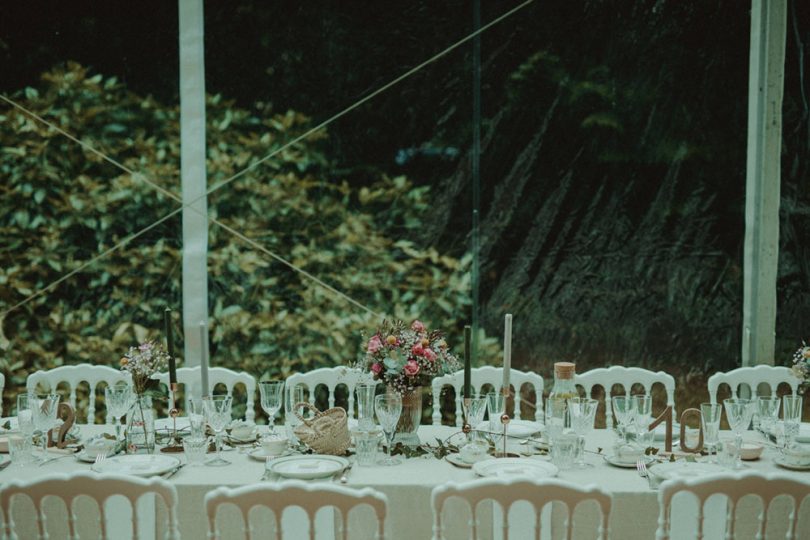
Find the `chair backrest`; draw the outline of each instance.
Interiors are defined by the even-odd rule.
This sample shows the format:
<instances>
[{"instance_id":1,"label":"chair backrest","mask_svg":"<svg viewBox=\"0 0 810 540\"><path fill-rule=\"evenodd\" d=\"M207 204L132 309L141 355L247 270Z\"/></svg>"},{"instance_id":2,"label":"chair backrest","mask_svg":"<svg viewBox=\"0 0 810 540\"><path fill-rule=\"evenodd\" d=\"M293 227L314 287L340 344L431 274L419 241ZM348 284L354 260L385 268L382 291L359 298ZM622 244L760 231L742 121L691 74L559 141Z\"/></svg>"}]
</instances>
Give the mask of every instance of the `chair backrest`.
<instances>
[{"instance_id":1,"label":"chair backrest","mask_svg":"<svg viewBox=\"0 0 810 540\"><path fill-rule=\"evenodd\" d=\"M601 512L597 535L600 540L606 537L612 504L612 499L610 495L595 485L581 486L557 479L547 479L538 481L524 480L513 478L485 478L459 484L451 482L433 488L431 497L434 520L433 533L433 540L441 540L443 536L442 511L447 500L453 497L458 497L466 502L471 512L470 524L472 529L469 538L474 540L478 538L477 506L481 501L490 500L497 502L501 507L504 515L502 537L509 538L509 508L518 501L526 501L534 507L535 514L533 538L540 538L542 509L545 505L552 502L562 502L568 507L568 515L565 525L568 532L566 538L570 539L573 526L573 515L578 504L585 501L594 501L599 505Z\"/></svg>"},{"instance_id":2,"label":"chair backrest","mask_svg":"<svg viewBox=\"0 0 810 540\"><path fill-rule=\"evenodd\" d=\"M352 509L362 505L370 505L376 516L376 524L377 538L383 539L388 502L385 495L371 488L355 489L329 484L310 484L299 481L289 481L274 485L254 485L237 488L219 488L205 495L205 506L208 518L208 539L219 540L220 534L217 524L217 511L220 505L229 504L235 505L241 513L246 538L269 537L269 534L258 535L250 533L251 527L249 517L251 510L256 507L267 507L273 514L276 524L276 538L281 539L281 520L285 507L300 507L307 514L310 524L310 538L315 539L315 515L320 508L333 507L341 514L341 534L335 538L347 539L349 513Z\"/></svg>"},{"instance_id":3,"label":"chair backrest","mask_svg":"<svg viewBox=\"0 0 810 540\"><path fill-rule=\"evenodd\" d=\"M341 384L347 386L348 396L348 407L347 411L350 418L354 417L355 388L359 382L374 382L371 374L355 369L342 366L321 368L303 373L295 373L287 377L285 387L285 403L288 403L290 394L295 387L302 386L309 391L309 403L315 406L316 392L316 387L323 385L328 391L328 408L335 407L335 389Z\"/></svg>"},{"instance_id":4,"label":"chair backrest","mask_svg":"<svg viewBox=\"0 0 810 540\"><path fill-rule=\"evenodd\" d=\"M697 540L703 539L704 521L704 505L711 496L719 494L727 498L726 514L720 518L725 520L726 538L736 538L735 533L736 509L741 498L753 494L761 501L762 511L757 515L759 534L755 537L764 539L769 515L769 508L774 499L780 496L785 496L792 500L793 509L777 519L787 527L788 533L785 538L789 540L795 538L800 508L804 499L810 497L810 482L801 480L782 474L765 474L754 472L720 474L664 481L659 488L659 514L656 540L669 540L672 523L672 499L679 492L690 492L698 501L697 515L690 509L688 518L697 520ZM749 508L745 508L748 516L752 515Z\"/></svg>"},{"instance_id":5,"label":"chair backrest","mask_svg":"<svg viewBox=\"0 0 810 540\"><path fill-rule=\"evenodd\" d=\"M782 382L789 385L793 394L797 393L800 380L793 374L792 369L782 366L758 365L751 367L742 367L726 372L718 372L709 377L707 384L711 403L716 403L718 390L721 384L727 384L730 388L732 397L738 397L738 392L741 385L746 385L750 388L752 395L756 395L758 386L764 384L769 387L771 395L775 395L777 388Z\"/></svg>"},{"instance_id":6,"label":"chair backrest","mask_svg":"<svg viewBox=\"0 0 810 540\"><path fill-rule=\"evenodd\" d=\"M66 507L68 538L78 538L76 527L80 517L76 516L73 510L76 499L80 497L88 497L94 500L98 508L100 517L99 526L102 539L119 538L121 531L109 531L106 526L105 501L116 495L122 496L128 500L132 508L132 516L133 538L138 538L139 515L137 502L140 497L147 494L154 494L162 499L167 510L167 520L166 539L178 539L179 535L176 513L177 509L177 497L176 488L166 481L158 478L145 479L131 476L99 474L88 472L79 472L72 474L55 474L28 481L18 480L0 486L0 511L3 524L3 538L17 538L11 535L15 528L12 511L12 500L16 497L21 496L29 498L33 505L39 538L46 538L45 532L46 512L48 521L53 521L52 512L47 512L43 504L45 499L53 497L60 499Z\"/></svg>"},{"instance_id":7,"label":"chair backrest","mask_svg":"<svg viewBox=\"0 0 810 540\"><path fill-rule=\"evenodd\" d=\"M543 401L544 381L542 377L534 372L524 372L513 369L510 372L510 384L514 389L514 412L515 419L521 420L521 404L520 389L527 384L532 387L536 395L535 412L535 419L543 421ZM456 425L461 427L462 415L457 412L461 411L463 379L463 369L454 373L435 378L432 382L433 402L432 424L440 424L442 416L440 393L445 386L451 386L455 390L456 418ZM502 383L503 371L502 367L483 366L471 369L471 385L474 393L480 393L483 386L489 384L498 392Z\"/></svg>"},{"instance_id":8,"label":"chair backrest","mask_svg":"<svg viewBox=\"0 0 810 540\"><path fill-rule=\"evenodd\" d=\"M89 396L86 423L95 423L95 399L98 385L104 383L109 386L122 382L131 384L131 374L108 366L85 364L62 366L46 370L39 370L27 377L26 388L28 392L35 391L39 387L56 391L59 384L66 383L69 387L68 403L75 409L77 405L76 391L79 384L85 381L89 386ZM106 419L106 423L110 424L114 422L113 417L108 413ZM77 416L77 422L81 419Z\"/></svg>"},{"instance_id":9,"label":"chair backrest","mask_svg":"<svg viewBox=\"0 0 810 540\"><path fill-rule=\"evenodd\" d=\"M232 397L234 386L243 385L245 389L246 399L246 407L245 420L252 423L255 418L254 403L255 405L256 381L254 376L246 372L238 372L222 367L208 367L209 384L212 390L216 384L223 384L226 388L227 395ZM200 396L202 385L199 365L194 367L182 367L177 369L177 379L178 385L183 385L186 404L186 410L188 410L187 403L194 396ZM157 373L153 378L169 387L169 373ZM174 407L173 395L169 391L169 408Z\"/></svg>"},{"instance_id":10,"label":"chair backrest","mask_svg":"<svg viewBox=\"0 0 810 540\"><path fill-rule=\"evenodd\" d=\"M612 399L612 390L615 385L619 385L624 389L625 393L629 395L632 387L637 384L642 386L645 394L650 395L653 385L657 383L662 385L666 393L666 405L673 407L673 415L675 411L674 399L675 395L675 380L673 376L661 371L656 372L636 367L612 366L608 368L597 368L575 375L575 385L582 386L587 397L591 397L593 388L598 385L604 388L605 400L606 428L611 428L613 424Z\"/></svg>"}]
</instances>

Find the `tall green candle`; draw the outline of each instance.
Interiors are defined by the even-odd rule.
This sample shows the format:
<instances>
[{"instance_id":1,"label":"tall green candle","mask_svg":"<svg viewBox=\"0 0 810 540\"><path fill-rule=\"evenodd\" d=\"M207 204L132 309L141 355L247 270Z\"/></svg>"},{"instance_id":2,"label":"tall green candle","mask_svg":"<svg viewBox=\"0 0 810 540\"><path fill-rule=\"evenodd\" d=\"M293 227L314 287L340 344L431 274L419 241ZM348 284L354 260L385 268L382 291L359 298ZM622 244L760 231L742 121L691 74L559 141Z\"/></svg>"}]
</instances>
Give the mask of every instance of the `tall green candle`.
<instances>
[{"instance_id":1,"label":"tall green candle","mask_svg":"<svg viewBox=\"0 0 810 540\"><path fill-rule=\"evenodd\" d=\"M171 322L171 316L172 310L168 307L166 307L164 313L165 336L167 344L167 351L169 358L168 363L170 384L173 384L177 382L176 373L176 365L174 353L174 343Z\"/></svg>"},{"instance_id":2,"label":"tall green candle","mask_svg":"<svg viewBox=\"0 0 810 540\"><path fill-rule=\"evenodd\" d=\"M464 330L464 383L463 390L465 398L471 398L471 328L469 325L465 325Z\"/></svg>"}]
</instances>

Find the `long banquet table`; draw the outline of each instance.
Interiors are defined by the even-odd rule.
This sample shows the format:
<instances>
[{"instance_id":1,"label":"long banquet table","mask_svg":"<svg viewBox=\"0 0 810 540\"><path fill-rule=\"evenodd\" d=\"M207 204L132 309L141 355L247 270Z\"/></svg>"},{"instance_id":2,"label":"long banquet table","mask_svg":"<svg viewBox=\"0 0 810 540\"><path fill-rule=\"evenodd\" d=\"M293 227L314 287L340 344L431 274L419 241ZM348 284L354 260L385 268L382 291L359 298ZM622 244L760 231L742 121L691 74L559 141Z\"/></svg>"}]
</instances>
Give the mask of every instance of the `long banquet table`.
<instances>
[{"instance_id":1,"label":"long banquet table","mask_svg":"<svg viewBox=\"0 0 810 540\"><path fill-rule=\"evenodd\" d=\"M409 459L401 465L390 467L375 466L367 467L354 466L349 476L348 486L361 487L370 486L386 494L389 501L389 513L386 525L387 537L391 539L430 539L432 534L431 489L447 481L465 482L476 478L472 470L458 468L443 460L423 457ZM595 453L599 447L607 454L610 450L612 434L604 430L596 430L587 442L587 461L594 467L560 471L559 478L579 484L595 484L611 493L614 499L610 527L610 538L649 540L654 538L658 513L657 492L650 489L646 479L640 477L634 469L617 468L606 463L601 455ZM206 493L219 486L241 486L256 483L264 471L264 463L251 458L245 453L235 450L225 455L233 464L223 467L185 467L170 479L178 490L180 531L184 539L205 539L207 528L203 499ZM0 483L21 478L31 479L58 472L88 470L91 465L66 457L43 466L9 467L0 472ZM421 426L419 433L422 441L434 441L438 437L443 439L457 432L456 428L445 426ZM767 455L758 461L747 463L747 470L773 472L780 470ZM810 504L805 504L800 515L804 538L810 538ZM451 526L447 531L448 538L466 538L466 529ZM102 430L105 426L82 426L85 434ZM810 472L791 473L810 482ZM746 437L747 441L761 436L751 431ZM499 532L497 527L487 532L497 538ZM547 459L544 455L531 459ZM466 524L466 516L458 522ZM555 513L557 525L561 518ZM351 527L352 537L357 530Z\"/></svg>"}]
</instances>

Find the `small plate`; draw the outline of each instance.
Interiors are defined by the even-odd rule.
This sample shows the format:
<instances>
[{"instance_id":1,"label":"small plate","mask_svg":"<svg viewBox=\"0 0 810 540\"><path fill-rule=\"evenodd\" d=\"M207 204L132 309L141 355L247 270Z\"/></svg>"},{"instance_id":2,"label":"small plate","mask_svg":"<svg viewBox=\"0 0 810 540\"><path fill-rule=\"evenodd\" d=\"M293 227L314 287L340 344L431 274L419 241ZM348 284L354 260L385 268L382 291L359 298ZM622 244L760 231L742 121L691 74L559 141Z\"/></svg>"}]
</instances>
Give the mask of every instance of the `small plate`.
<instances>
[{"instance_id":1,"label":"small plate","mask_svg":"<svg viewBox=\"0 0 810 540\"><path fill-rule=\"evenodd\" d=\"M525 438L542 431L544 427L542 423L524 420L516 420L512 419L507 425L507 434L512 437ZM488 421L478 424L477 429L484 431L490 431ZM502 426L498 425L498 431L502 433Z\"/></svg>"},{"instance_id":2,"label":"small plate","mask_svg":"<svg viewBox=\"0 0 810 540\"><path fill-rule=\"evenodd\" d=\"M494 458L475 463L472 467L474 473L479 476L486 477L509 477L532 478L542 478L553 477L557 475L559 471L557 467L549 462L536 459L526 458Z\"/></svg>"},{"instance_id":3,"label":"small plate","mask_svg":"<svg viewBox=\"0 0 810 540\"><path fill-rule=\"evenodd\" d=\"M296 455L298 456L281 457L273 460L267 468L270 472L286 478L307 479L311 479L322 478L332 476L346 468L349 464L348 460L340 457L327 455Z\"/></svg>"},{"instance_id":4,"label":"small plate","mask_svg":"<svg viewBox=\"0 0 810 540\"><path fill-rule=\"evenodd\" d=\"M462 460L460 455L456 453L452 453L445 456L446 461L457 467L468 469L473 467L473 463L468 463Z\"/></svg>"},{"instance_id":5,"label":"small plate","mask_svg":"<svg viewBox=\"0 0 810 540\"><path fill-rule=\"evenodd\" d=\"M620 460L617 456L611 455L605 455L604 460L608 463L614 466L624 468L636 468L637 459L627 460ZM655 461L655 456L643 456L647 465Z\"/></svg>"},{"instance_id":6,"label":"small plate","mask_svg":"<svg viewBox=\"0 0 810 540\"><path fill-rule=\"evenodd\" d=\"M802 465L795 464L785 461L782 456L777 456L779 457L774 458L774 462L778 465L782 467L790 470L799 471L810 471L810 464Z\"/></svg>"},{"instance_id":7,"label":"small plate","mask_svg":"<svg viewBox=\"0 0 810 540\"><path fill-rule=\"evenodd\" d=\"M288 456L292 454L292 450L288 449L283 452L279 454L266 454L263 448L260 447L255 449L248 453L249 457L255 460L265 462L269 458L274 458L272 459Z\"/></svg>"},{"instance_id":8,"label":"small plate","mask_svg":"<svg viewBox=\"0 0 810 540\"><path fill-rule=\"evenodd\" d=\"M182 417L178 416L176 419L168 418L161 418L154 421L156 431L157 430L170 430L174 429L175 425L174 420L176 420L176 430L185 430L189 429L190 425L188 417Z\"/></svg>"},{"instance_id":9,"label":"small plate","mask_svg":"<svg viewBox=\"0 0 810 540\"><path fill-rule=\"evenodd\" d=\"M801 443L810 443L810 423L805 422L800 425L799 429L799 433L795 436L795 441Z\"/></svg>"},{"instance_id":10,"label":"small plate","mask_svg":"<svg viewBox=\"0 0 810 540\"><path fill-rule=\"evenodd\" d=\"M145 477L163 474L179 466L181 461L174 457L163 454L156 454L152 455L144 454L133 454L111 457L107 458L100 463L94 464L91 468L94 472L121 474Z\"/></svg>"}]
</instances>

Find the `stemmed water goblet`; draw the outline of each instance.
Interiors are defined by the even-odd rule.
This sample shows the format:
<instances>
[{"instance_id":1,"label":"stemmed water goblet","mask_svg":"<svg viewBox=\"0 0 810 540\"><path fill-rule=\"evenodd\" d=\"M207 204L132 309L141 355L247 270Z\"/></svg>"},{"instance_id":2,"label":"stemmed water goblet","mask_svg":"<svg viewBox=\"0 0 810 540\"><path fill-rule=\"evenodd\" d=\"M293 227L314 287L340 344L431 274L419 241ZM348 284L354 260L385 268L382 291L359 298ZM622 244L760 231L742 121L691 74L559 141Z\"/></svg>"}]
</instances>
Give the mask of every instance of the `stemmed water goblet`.
<instances>
[{"instance_id":1,"label":"stemmed water goblet","mask_svg":"<svg viewBox=\"0 0 810 540\"><path fill-rule=\"evenodd\" d=\"M584 468L593 466L585 462L584 453L584 446L586 438L594 429L595 418L598 406L598 400L587 398L576 397L568 399L568 404L571 421L571 426L578 438L578 443L581 448L577 451L577 459L574 465L578 468Z\"/></svg>"},{"instance_id":2,"label":"stemmed water goblet","mask_svg":"<svg viewBox=\"0 0 810 540\"><path fill-rule=\"evenodd\" d=\"M715 403L701 403L701 420L703 431L703 437L704 445L709 451L711 456L712 451L716 456L719 442L719 431L722 412L722 405ZM713 461L710 457L710 462L716 462L716 457Z\"/></svg>"},{"instance_id":3,"label":"stemmed water goblet","mask_svg":"<svg viewBox=\"0 0 810 540\"><path fill-rule=\"evenodd\" d=\"M121 419L127 412L132 404L132 395L131 388L125 384L118 384L113 386L107 386L105 389L105 401L108 413L115 419L116 442L120 441L120 427Z\"/></svg>"},{"instance_id":4,"label":"stemmed water goblet","mask_svg":"<svg viewBox=\"0 0 810 540\"><path fill-rule=\"evenodd\" d=\"M735 436L735 450L734 469L739 469L743 468L741 456L743 433L749 426L754 411L752 401L747 399L737 398L728 398L723 403L729 424Z\"/></svg>"},{"instance_id":5,"label":"stemmed water goblet","mask_svg":"<svg viewBox=\"0 0 810 540\"><path fill-rule=\"evenodd\" d=\"M401 459L393 457L392 453L393 449L393 438L402 410L402 399L400 395L396 393L388 393L379 395L375 397L375 411L379 422L387 441L388 452L388 456L379 461L378 464L387 466L401 464Z\"/></svg>"},{"instance_id":6,"label":"stemmed water goblet","mask_svg":"<svg viewBox=\"0 0 810 540\"><path fill-rule=\"evenodd\" d=\"M796 395L786 395L782 397L782 407L784 430L783 428L784 438L784 448L790 448L799 432L801 422L803 407L803 397Z\"/></svg>"},{"instance_id":7,"label":"stemmed water goblet","mask_svg":"<svg viewBox=\"0 0 810 540\"><path fill-rule=\"evenodd\" d=\"M767 437L771 435L774 427L778 419L781 401L778 396L759 396L756 400L757 413L759 417L759 428Z\"/></svg>"},{"instance_id":8,"label":"stemmed water goblet","mask_svg":"<svg viewBox=\"0 0 810 540\"><path fill-rule=\"evenodd\" d=\"M652 443L655 434L648 429L652 421L652 397L648 395L631 396L631 404L632 424L635 428L635 442L643 449L648 448Z\"/></svg>"},{"instance_id":9,"label":"stemmed water goblet","mask_svg":"<svg viewBox=\"0 0 810 540\"><path fill-rule=\"evenodd\" d=\"M505 412L505 401L504 396L501 392L496 391L486 394L487 404L489 435L490 440L496 445L499 443L502 436L503 425L501 421L501 417Z\"/></svg>"},{"instance_id":10,"label":"stemmed water goblet","mask_svg":"<svg viewBox=\"0 0 810 540\"><path fill-rule=\"evenodd\" d=\"M259 383L260 393L260 402L262 408L268 417L268 427L270 436L274 434L274 428L275 416L282 406L282 397L284 385L284 381L263 381Z\"/></svg>"},{"instance_id":11,"label":"stemmed water goblet","mask_svg":"<svg viewBox=\"0 0 810 540\"><path fill-rule=\"evenodd\" d=\"M34 427L41 432L41 436L43 448L43 461L47 459L48 433L56 424L57 414L60 398L58 394L28 394L28 405L32 413Z\"/></svg>"},{"instance_id":12,"label":"stemmed water goblet","mask_svg":"<svg viewBox=\"0 0 810 540\"><path fill-rule=\"evenodd\" d=\"M623 445L627 442L627 432L634 419L633 416L633 401L630 396L616 396L611 399L614 415L618 423L619 436Z\"/></svg>"},{"instance_id":13,"label":"stemmed water goblet","mask_svg":"<svg viewBox=\"0 0 810 540\"><path fill-rule=\"evenodd\" d=\"M221 457L221 435L225 427L231 421L231 416L232 396L219 396L207 396L203 397L203 407L205 411L207 423L210 425L215 434L216 448L216 455L213 459L206 462L206 465L213 466L223 466L231 463Z\"/></svg>"}]
</instances>

